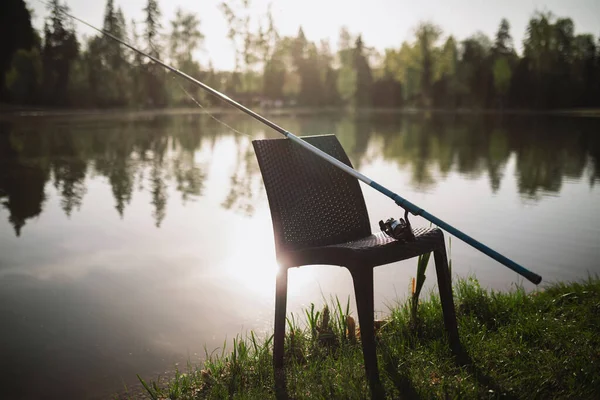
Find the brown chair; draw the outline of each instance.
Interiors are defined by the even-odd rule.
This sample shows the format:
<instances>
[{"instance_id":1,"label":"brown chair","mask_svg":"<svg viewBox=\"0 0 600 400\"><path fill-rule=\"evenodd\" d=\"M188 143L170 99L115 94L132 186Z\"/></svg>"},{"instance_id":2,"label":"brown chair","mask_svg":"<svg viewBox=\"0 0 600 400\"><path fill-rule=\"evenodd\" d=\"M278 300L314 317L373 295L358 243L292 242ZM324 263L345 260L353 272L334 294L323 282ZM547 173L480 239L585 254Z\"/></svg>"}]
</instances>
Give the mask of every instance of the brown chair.
<instances>
[{"instance_id":1,"label":"brown chair","mask_svg":"<svg viewBox=\"0 0 600 400\"><path fill-rule=\"evenodd\" d=\"M288 268L319 264L344 266L349 270L353 279L366 372L373 398L380 398L383 394L378 372L374 333L373 267L411 258L433 251L446 331L453 350L459 350L458 332L443 233L437 228L415 228L416 241L408 243L397 242L380 232L373 234L361 189L357 180L305 149L287 139L253 140L254 147L267 193L273 225L277 260L280 268L276 284L276 290L273 361L276 375L283 370ZM313 145L350 166L350 161L334 134L302 138Z\"/></svg>"}]
</instances>

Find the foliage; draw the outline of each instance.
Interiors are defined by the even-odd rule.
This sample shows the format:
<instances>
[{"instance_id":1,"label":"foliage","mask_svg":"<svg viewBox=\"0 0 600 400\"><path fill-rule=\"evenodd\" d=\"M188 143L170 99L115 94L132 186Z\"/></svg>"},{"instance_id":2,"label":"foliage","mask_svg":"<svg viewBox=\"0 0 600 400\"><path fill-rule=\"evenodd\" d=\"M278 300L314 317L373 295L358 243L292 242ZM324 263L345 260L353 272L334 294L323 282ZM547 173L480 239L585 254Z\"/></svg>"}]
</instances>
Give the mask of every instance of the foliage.
<instances>
[{"instance_id":1,"label":"foliage","mask_svg":"<svg viewBox=\"0 0 600 400\"><path fill-rule=\"evenodd\" d=\"M164 107L166 104L165 73L164 68L147 60L142 66L142 70L144 77L144 82L146 104L150 107ZM144 9L145 15L145 23L144 38L146 42L146 51L154 57L160 58L162 47L160 42L161 30L162 27L160 22L161 12L157 0L148 0L146 7Z\"/></svg>"},{"instance_id":2,"label":"foliage","mask_svg":"<svg viewBox=\"0 0 600 400\"><path fill-rule=\"evenodd\" d=\"M5 74L10 72L14 67L16 52L21 49L27 51L35 48L39 49L40 41L39 36L32 27L31 20L31 15L24 1L25 0L4 0L0 2L0 101L7 100L7 95L5 91ZM17 103L28 102L29 98L22 98L18 97L11 100ZM23 62L24 53L21 53L17 62ZM18 78L13 75L13 80ZM27 80L29 77L21 78Z\"/></svg>"},{"instance_id":3,"label":"foliage","mask_svg":"<svg viewBox=\"0 0 600 400\"><path fill-rule=\"evenodd\" d=\"M505 96L508 92L510 85L511 75L512 75L509 63L505 57L501 57L495 60L493 70L494 83L496 91L499 96Z\"/></svg>"},{"instance_id":4,"label":"foliage","mask_svg":"<svg viewBox=\"0 0 600 400\"><path fill-rule=\"evenodd\" d=\"M193 59L193 53L203 45L204 35L199 31L200 22L195 14L183 10L178 7L174 20L171 21L171 31L169 35L169 57L171 62L176 68L194 76L201 76L201 71L200 65ZM198 97L198 92L199 88L194 84L190 82L182 82L169 80L169 96L171 105L186 105L189 100L188 96L179 86L180 83L190 95L195 98Z\"/></svg>"},{"instance_id":5,"label":"foliage","mask_svg":"<svg viewBox=\"0 0 600 400\"><path fill-rule=\"evenodd\" d=\"M42 64L39 49L33 48L28 51L23 49L19 49L14 56L12 61L11 68L7 73L6 78L6 86L12 100L19 104L35 104L38 99L42 75Z\"/></svg>"},{"instance_id":6,"label":"foliage","mask_svg":"<svg viewBox=\"0 0 600 400\"><path fill-rule=\"evenodd\" d=\"M414 30L414 39L383 50L381 54L366 44L361 34L341 28L336 53L332 52L328 41L309 41L301 26L296 35L284 36L278 33L271 6L264 15L255 14L251 0L222 1L219 6L228 27L228 35L235 52L235 67L233 71L215 71L210 62L200 64L196 58L205 38L198 15L178 8L167 32L163 32L159 0L147 0L141 28L133 20L127 28L124 14L113 0L106 0L103 29L117 37L126 39L156 57L163 57L180 69L249 105L351 106L356 107L411 107L448 109L557 109L600 106L600 46L592 34L575 34L575 25L570 18L558 18L549 12L534 12L527 26L521 57L516 53L508 21L502 18L493 40L478 32L459 43L452 35L445 36L440 27L430 22L419 23ZM61 12L69 9L59 0L51 0L42 40L31 25L31 18L23 0L5 0L0 7L0 100L20 104L71 107L158 107L191 105L190 99L162 68L101 35L86 38L80 48L72 22ZM28 51L39 47L43 74L37 81L32 72L35 56L32 52L27 60L21 52L14 70L12 62L18 50ZM189 83L181 83L188 92L203 103L218 104ZM5 85L7 73L11 73L12 92Z\"/></svg>"},{"instance_id":7,"label":"foliage","mask_svg":"<svg viewBox=\"0 0 600 400\"><path fill-rule=\"evenodd\" d=\"M51 0L48 6L50 13L50 17L46 20L44 28L44 44L42 50L43 72L43 90L46 103L49 101L57 105L63 106L70 105L69 90L68 86L69 82L69 77L72 65L78 55L79 49L79 45L77 41L74 27L72 22L65 17L64 13L69 11L68 6L61 4L59 0Z\"/></svg>"}]
</instances>

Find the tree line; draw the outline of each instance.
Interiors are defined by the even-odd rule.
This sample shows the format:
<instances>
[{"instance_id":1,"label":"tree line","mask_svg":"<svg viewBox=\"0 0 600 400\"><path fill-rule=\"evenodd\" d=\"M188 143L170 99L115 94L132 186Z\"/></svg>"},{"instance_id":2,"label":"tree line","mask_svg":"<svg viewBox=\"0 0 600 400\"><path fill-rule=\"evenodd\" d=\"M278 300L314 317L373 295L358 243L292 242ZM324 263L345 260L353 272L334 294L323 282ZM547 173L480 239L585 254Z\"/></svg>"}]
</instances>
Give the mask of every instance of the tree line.
<instances>
[{"instance_id":1,"label":"tree line","mask_svg":"<svg viewBox=\"0 0 600 400\"><path fill-rule=\"evenodd\" d=\"M523 42L523 54L517 54L511 35L509 22L503 18L493 39L479 32L460 42L451 35L445 36L440 28L432 23L421 23L414 29L414 39L380 53L364 42L361 35L341 28L336 51L332 51L328 41L309 41L300 27L296 36L283 36L277 31L270 8L264 15L253 14L250 0L235 0L221 3L220 8L229 27L228 36L235 50L235 66L232 71L218 71L209 63L201 64L194 56L203 45L204 37L197 14L179 9L167 27L161 25L161 11L157 0L147 0L142 21L128 20L113 0L107 0L102 29L169 63L215 88L249 105L293 105L319 107L410 107L444 109L533 109L537 110L600 106L600 41L591 34L575 34L575 26L570 18L555 17L551 12L535 12L528 23ZM189 83L172 79L164 69L103 35L78 38L72 21L63 12L69 8L59 0L50 0L43 32L37 32L32 26L30 13L23 0L3 0L0 6L0 103L28 106L87 108L155 108L191 105L190 95L206 105L219 105L218 99L206 95Z\"/></svg>"}]
</instances>

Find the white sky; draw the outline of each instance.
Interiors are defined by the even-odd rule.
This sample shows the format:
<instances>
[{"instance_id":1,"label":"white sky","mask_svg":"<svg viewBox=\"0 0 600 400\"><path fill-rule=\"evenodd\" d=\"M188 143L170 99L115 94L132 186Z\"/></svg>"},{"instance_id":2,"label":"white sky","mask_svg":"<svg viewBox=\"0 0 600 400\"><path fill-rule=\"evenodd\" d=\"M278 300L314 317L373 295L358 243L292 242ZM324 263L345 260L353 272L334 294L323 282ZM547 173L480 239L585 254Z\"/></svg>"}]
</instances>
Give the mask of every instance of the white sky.
<instances>
[{"instance_id":1,"label":"white sky","mask_svg":"<svg viewBox=\"0 0 600 400\"><path fill-rule=\"evenodd\" d=\"M345 25L354 33L362 33L366 44L380 50L390 47L399 47L404 40L411 40L414 27L421 21L431 21L441 26L445 35L452 34L460 41L478 30L493 38L501 18L506 17L511 24L511 33L519 52L527 22L535 10L551 10L555 15L573 18L577 33L592 33L596 38L600 33L600 0L508 0L500 1L456 0L452 1L434 0L407 1L403 0L371 0L367 1L343 0L251 0L253 12L259 15L265 13L269 3L273 3L273 11L277 30L283 35L295 35L301 24L309 40L328 39L334 50L340 28ZM205 37L205 51L197 56L202 65L207 65L210 58L217 69L232 69L234 64L233 48L227 38L227 24L218 6L221 0L158 0L163 16L163 28L168 28L168 22L174 15L177 7L197 13L201 21L201 30ZM73 14L98 27L102 26L105 4L105 0L66 0ZM115 0L115 4L122 7L128 23L133 18L139 21L143 19L143 9L147 0ZM40 30L43 25L43 18L46 14L45 6L37 0L25 0L34 12L34 26ZM92 30L77 23L79 34L93 34Z\"/></svg>"}]
</instances>

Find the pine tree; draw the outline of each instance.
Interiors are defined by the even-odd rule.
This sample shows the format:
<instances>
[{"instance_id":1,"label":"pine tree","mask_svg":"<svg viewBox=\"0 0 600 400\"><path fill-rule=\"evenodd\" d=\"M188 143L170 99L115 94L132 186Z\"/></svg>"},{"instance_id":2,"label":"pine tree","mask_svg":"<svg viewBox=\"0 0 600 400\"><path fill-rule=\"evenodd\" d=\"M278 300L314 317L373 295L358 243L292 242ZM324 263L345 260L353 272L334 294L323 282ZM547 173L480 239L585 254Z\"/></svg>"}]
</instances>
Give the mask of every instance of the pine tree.
<instances>
[{"instance_id":1,"label":"pine tree","mask_svg":"<svg viewBox=\"0 0 600 400\"><path fill-rule=\"evenodd\" d=\"M159 38L161 26L160 22L161 12L156 0L149 0L144 10L146 14L145 21L145 26L144 37L146 41L146 51L151 55L158 58L160 55L161 48L159 42Z\"/></svg>"},{"instance_id":2,"label":"pine tree","mask_svg":"<svg viewBox=\"0 0 600 400\"><path fill-rule=\"evenodd\" d=\"M161 67L149 61L145 66L144 71L145 79L146 103L153 107L164 107L166 103L165 72ZM144 38L146 42L147 52L154 57L160 58L161 47L159 42L161 25L160 20L161 13L156 0L149 0L144 10L146 14L145 21L145 25Z\"/></svg>"},{"instance_id":3,"label":"pine tree","mask_svg":"<svg viewBox=\"0 0 600 400\"><path fill-rule=\"evenodd\" d=\"M494 46L494 51L496 54L507 55L514 53L513 40L510 34L510 24L504 17L501 21L500 26L496 35Z\"/></svg>"},{"instance_id":4,"label":"pine tree","mask_svg":"<svg viewBox=\"0 0 600 400\"><path fill-rule=\"evenodd\" d=\"M367 107L371 105L371 94L373 79L371 70L366 55L365 57L364 45L361 34L356 39L354 51L354 67L356 71L356 90L355 105L361 107Z\"/></svg>"},{"instance_id":5,"label":"pine tree","mask_svg":"<svg viewBox=\"0 0 600 400\"><path fill-rule=\"evenodd\" d=\"M50 15L45 24L44 31L44 44L42 53L43 67L43 84L47 103L52 105L65 106L69 104L68 87L70 70L73 62L78 57L78 44L75 33L73 24L69 21L67 21L64 13L69 11L68 6L60 4L59 0L52 0L49 4Z\"/></svg>"}]
</instances>

